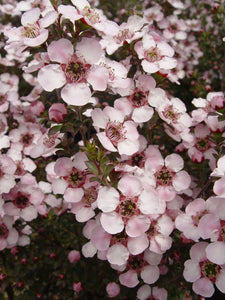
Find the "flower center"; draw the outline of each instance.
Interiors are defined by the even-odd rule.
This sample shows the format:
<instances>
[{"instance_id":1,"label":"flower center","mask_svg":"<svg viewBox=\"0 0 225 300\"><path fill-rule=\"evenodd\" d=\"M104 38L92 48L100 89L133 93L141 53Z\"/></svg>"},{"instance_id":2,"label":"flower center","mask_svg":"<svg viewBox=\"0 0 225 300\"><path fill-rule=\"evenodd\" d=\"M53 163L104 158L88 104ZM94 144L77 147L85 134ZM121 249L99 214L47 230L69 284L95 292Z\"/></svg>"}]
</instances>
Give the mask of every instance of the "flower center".
<instances>
[{"instance_id":1,"label":"flower center","mask_svg":"<svg viewBox=\"0 0 225 300\"><path fill-rule=\"evenodd\" d=\"M118 35L116 37L116 41L120 43L121 42L122 42L127 39L131 39L133 37L133 33L130 32L128 28L126 28L124 29L119 31Z\"/></svg>"},{"instance_id":2,"label":"flower center","mask_svg":"<svg viewBox=\"0 0 225 300\"><path fill-rule=\"evenodd\" d=\"M145 52L145 57L147 61L151 62L155 62L160 60L161 58L160 52L158 48L157 50L157 47L152 48L154 47L151 48Z\"/></svg>"},{"instance_id":3,"label":"flower center","mask_svg":"<svg viewBox=\"0 0 225 300\"><path fill-rule=\"evenodd\" d=\"M71 61L66 67L65 71L68 81L73 82L80 82L85 78L86 74L87 66L89 66L90 65L85 66L82 62L78 61L74 60L76 61Z\"/></svg>"},{"instance_id":4,"label":"flower center","mask_svg":"<svg viewBox=\"0 0 225 300\"><path fill-rule=\"evenodd\" d=\"M133 157L132 155L131 161L131 165L134 166L143 167L144 165L144 153L139 153L135 154Z\"/></svg>"},{"instance_id":5,"label":"flower center","mask_svg":"<svg viewBox=\"0 0 225 300\"><path fill-rule=\"evenodd\" d=\"M127 217L131 217L134 213L136 209L136 204L130 199L127 199L123 200L120 204L119 211L122 216Z\"/></svg>"},{"instance_id":6,"label":"flower center","mask_svg":"<svg viewBox=\"0 0 225 300\"><path fill-rule=\"evenodd\" d=\"M146 264L143 258L143 255L139 255L135 256L131 256L128 261L127 269L137 270L137 271L141 269Z\"/></svg>"},{"instance_id":7,"label":"flower center","mask_svg":"<svg viewBox=\"0 0 225 300\"><path fill-rule=\"evenodd\" d=\"M165 118L170 120L174 122L175 121L178 119L179 115L179 113L178 113L173 110L173 106L171 105L169 105L162 113Z\"/></svg>"},{"instance_id":8,"label":"flower center","mask_svg":"<svg viewBox=\"0 0 225 300\"><path fill-rule=\"evenodd\" d=\"M219 265L217 265L209 261L205 261L201 263L200 262L201 271L203 276L208 278L213 282L217 281L216 280L216 277L220 269Z\"/></svg>"},{"instance_id":9,"label":"flower center","mask_svg":"<svg viewBox=\"0 0 225 300\"><path fill-rule=\"evenodd\" d=\"M208 140L203 138L197 138L196 147L199 151L203 152L209 149L210 148L210 144Z\"/></svg>"},{"instance_id":10,"label":"flower center","mask_svg":"<svg viewBox=\"0 0 225 300\"><path fill-rule=\"evenodd\" d=\"M125 139L125 135L124 128L122 124L122 123L116 121L112 122L108 122L106 128L106 135L110 140L113 144L117 145L117 143L123 141Z\"/></svg>"},{"instance_id":11,"label":"flower center","mask_svg":"<svg viewBox=\"0 0 225 300\"><path fill-rule=\"evenodd\" d=\"M135 107L140 107L146 105L148 101L147 102L146 94L144 92L137 90L135 93L128 98L132 104L134 108Z\"/></svg>"},{"instance_id":12,"label":"flower center","mask_svg":"<svg viewBox=\"0 0 225 300\"><path fill-rule=\"evenodd\" d=\"M83 172L79 170L74 167L73 166L72 173L70 175L62 177L69 183L70 187L79 187L83 186L83 185L85 181L85 179L84 172Z\"/></svg>"},{"instance_id":13,"label":"flower center","mask_svg":"<svg viewBox=\"0 0 225 300\"><path fill-rule=\"evenodd\" d=\"M6 239L8 237L9 233L9 231L7 227L4 223L1 223L0 226L0 238L2 239Z\"/></svg>"},{"instance_id":14,"label":"flower center","mask_svg":"<svg viewBox=\"0 0 225 300\"><path fill-rule=\"evenodd\" d=\"M172 184L172 180L173 176L172 172L165 167L163 167L160 171L156 172L155 176L157 180L157 184L160 185L170 185Z\"/></svg>"},{"instance_id":15,"label":"flower center","mask_svg":"<svg viewBox=\"0 0 225 300\"><path fill-rule=\"evenodd\" d=\"M25 134L22 136L21 141L24 146L28 146L31 145L32 141L34 136L32 134L26 133L28 134Z\"/></svg>"},{"instance_id":16,"label":"flower center","mask_svg":"<svg viewBox=\"0 0 225 300\"><path fill-rule=\"evenodd\" d=\"M97 192L96 188L95 187L91 187L87 189L85 189L83 198L82 199L85 203L87 206L91 206L92 203L96 201L98 193Z\"/></svg>"},{"instance_id":17,"label":"flower center","mask_svg":"<svg viewBox=\"0 0 225 300\"><path fill-rule=\"evenodd\" d=\"M38 24L37 23L33 23L35 24L31 24L30 26L24 26L23 29L22 35L28 38L36 38L40 33L40 28Z\"/></svg>"},{"instance_id":18,"label":"flower center","mask_svg":"<svg viewBox=\"0 0 225 300\"><path fill-rule=\"evenodd\" d=\"M29 206L29 200L28 196L23 194L19 192L17 195L17 197L13 200L13 204L17 207L21 209L23 209Z\"/></svg>"},{"instance_id":19,"label":"flower center","mask_svg":"<svg viewBox=\"0 0 225 300\"><path fill-rule=\"evenodd\" d=\"M7 97L4 95L0 94L0 105L4 104L7 100Z\"/></svg>"},{"instance_id":20,"label":"flower center","mask_svg":"<svg viewBox=\"0 0 225 300\"><path fill-rule=\"evenodd\" d=\"M82 14L88 18L91 24L99 23L100 21L100 17L96 10L94 9L89 8L91 7L85 6L83 10L82 9Z\"/></svg>"},{"instance_id":21,"label":"flower center","mask_svg":"<svg viewBox=\"0 0 225 300\"><path fill-rule=\"evenodd\" d=\"M6 128L6 124L1 120L0 121L0 133L3 133L4 132Z\"/></svg>"}]
</instances>

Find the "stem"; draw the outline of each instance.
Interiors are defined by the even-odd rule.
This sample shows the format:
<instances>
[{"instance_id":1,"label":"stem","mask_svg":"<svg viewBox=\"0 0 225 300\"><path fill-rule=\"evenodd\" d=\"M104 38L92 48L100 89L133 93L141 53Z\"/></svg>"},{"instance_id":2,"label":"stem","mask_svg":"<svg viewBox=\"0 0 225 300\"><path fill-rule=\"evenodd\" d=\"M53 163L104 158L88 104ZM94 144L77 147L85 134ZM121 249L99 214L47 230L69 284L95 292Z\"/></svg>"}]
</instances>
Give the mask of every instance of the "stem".
<instances>
[{"instance_id":1,"label":"stem","mask_svg":"<svg viewBox=\"0 0 225 300\"><path fill-rule=\"evenodd\" d=\"M207 189L212 182L213 180L211 176L207 182L196 196L195 198L201 197L199 196L202 195L205 190L207 190Z\"/></svg>"},{"instance_id":2,"label":"stem","mask_svg":"<svg viewBox=\"0 0 225 300\"><path fill-rule=\"evenodd\" d=\"M84 130L83 129L83 125L81 125L79 129L85 148L87 146L87 142ZM81 110L80 106L77 110L78 114L79 121L83 122L82 121L82 117Z\"/></svg>"},{"instance_id":3,"label":"stem","mask_svg":"<svg viewBox=\"0 0 225 300\"><path fill-rule=\"evenodd\" d=\"M11 283L9 283L5 290L6 290L7 295L9 300L14 300L14 293Z\"/></svg>"}]
</instances>

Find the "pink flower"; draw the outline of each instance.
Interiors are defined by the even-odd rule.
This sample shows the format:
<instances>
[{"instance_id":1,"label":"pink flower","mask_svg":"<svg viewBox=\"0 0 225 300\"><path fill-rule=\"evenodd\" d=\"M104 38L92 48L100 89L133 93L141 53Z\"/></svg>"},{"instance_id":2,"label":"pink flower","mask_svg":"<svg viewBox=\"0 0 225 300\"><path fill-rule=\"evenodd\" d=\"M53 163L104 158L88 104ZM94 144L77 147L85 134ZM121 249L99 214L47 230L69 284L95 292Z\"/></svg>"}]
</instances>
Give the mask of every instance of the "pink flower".
<instances>
[{"instance_id":1,"label":"pink flower","mask_svg":"<svg viewBox=\"0 0 225 300\"><path fill-rule=\"evenodd\" d=\"M225 291L225 269L224 267L214 263L207 259L206 253L206 249L209 244L205 242L199 242L192 246L190 250L190 255L191 259L187 260L184 265L185 266L183 274L185 280L189 282L193 282L192 288L195 293L204 297L211 297L215 291L214 287L214 283L219 290L224 293ZM216 257L216 252L215 255Z\"/></svg>"},{"instance_id":2,"label":"pink flower","mask_svg":"<svg viewBox=\"0 0 225 300\"><path fill-rule=\"evenodd\" d=\"M11 216L13 216L20 217L26 221L30 221L36 218L37 218L39 210L44 199L44 195L42 191L36 187L35 186L35 182L31 178L30 183L31 184L18 184L13 188L12 188L8 194L4 194L4 197L5 203L3 207L5 211L5 213Z\"/></svg>"},{"instance_id":3,"label":"pink flower","mask_svg":"<svg viewBox=\"0 0 225 300\"><path fill-rule=\"evenodd\" d=\"M68 255L68 260L69 258L70 263L75 263L79 261L81 257L80 254L80 252L76 250L71 250L73 251L70 251Z\"/></svg>"},{"instance_id":4,"label":"pink flower","mask_svg":"<svg viewBox=\"0 0 225 300\"><path fill-rule=\"evenodd\" d=\"M19 237L18 232L13 227L14 221L13 217L5 215L2 219L0 216L0 251L6 248L11 248L16 245Z\"/></svg>"},{"instance_id":5,"label":"pink flower","mask_svg":"<svg viewBox=\"0 0 225 300\"><path fill-rule=\"evenodd\" d=\"M114 103L114 107L119 110L120 110L126 115L131 115L131 117L134 122L141 123L149 121L152 117L154 113L154 110L149 106L148 101L148 95L155 89L156 83L153 77L141 74L137 79L135 83L136 86L130 89L129 93L126 97L117 99Z\"/></svg>"},{"instance_id":6,"label":"pink flower","mask_svg":"<svg viewBox=\"0 0 225 300\"><path fill-rule=\"evenodd\" d=\"M58 123L62 122L65 117L67 114L67 109L65 105L66 104L58 103L53 103L49 109L48 113L49 117L50 120L55 122Z\"/></svg>"},{"instance_id":7,"label":"pink flower","mask_svg":"<svg viewBox=\"0 0 225 300\"><path fill-rule=\"evenodd\" d=\"M73 285L73 289L76 293L80 293L83 289L82 284L81 282L74 282Z\"/></svg>"},{"instance_id":8,"label":"pink flower","mask_svg":"<svg viewBox=\"0 0 225 300\"><path fill-rule=\"evenodd\" d=\"M41 68L38 74L38 80L41 86L47 91L53 91L54 89L64 87L61 91L61 95L63 99L67 104L81 106L87 104L91 97L91 91L87 83L91 84L94 90L105 90L107 85L108 71L102 66L97 65L102 54L102 49L97 39L84 37L76 46L76 51L74 54L74 49L72 44L69 40L64 38L51 42L47 49L49 58L56 63L47 65ZM89 50L91 46L92 51Z\"/></svg>"},{"instance_id":9,"label":"pink flower","mask_svg":"<svg viewBox=\"0 0 225 300\"><path fill-rule=\"evenodd\" d=\"M41 15L40 9L36 7L27 11L22 15L21 20L22 26L15 28L9 29L5 31L5 35L9 38L8 43L15 41L21 41L25 46L35 47L40 45L46 41L48 37L48 29L45 28L55 22L58 14L54 10L50 11L42 18L40 18L40 13Z\"/></svg>"},{"instance_id":10,"label":"pink flower","mask_svg":"<svg viewBox=\"0 0 225 300\"><path fill-rule=\"evenodd\" d=\"M111 234L115 234L123 231L124 227L126 232L128 236L133 237L137 237L141 235L146 231L147 231L150 225L150 220L148 217L141 213L141 203L147 202L149 198L145 199L139 200L139 195L140 197L142 191L142 187L141 183L135 176L127 174L121 178L118 184L118 189L120 190L121 194L113 187L102 187L99 191L97 201L97 205L103 212L100 218L101 224L106 231Z\"/></svg>"},{"instance_id":11,"label":"pink flower","mask_svg":"<svg viewBox=\"0 0 225 300\"><path fill-rule=\"evenodd\" d=\"M106 289L106 290L108 294L109 298L113 298L119 295L120 291L120 287L117 283L113 282L111 282L107 284Z\"/></svg>"},{"instance_id":12,"label":"pink flower","mask_svg":"<svg viewBox=\"0 0 225 300\"><path fill-rule=\"evenodd\" d=\"M124 115L118 110L114 108L110 107L105 107L103 111L101 109L97 108L92 111L93 126L99 131L100 128L105 130L97 133L97 135L102 145L108 150L114 152L118 151L120 155L124 154L131 155L138 151L139 147L139 142L138 140L139 136L138 132L136 128L136 124L132 121L124 121Z\"/></svg>"},{"instance_id":13,"label":"pink flower","mask_svg":"<svg viewBox=\"0 0 225 300\"><path fill-rule=\"evenodd\" d=\"M188 188L191 182L191 178L187 172L182 170L184 164L183 159L179 155L174 153L167 156L164 161L161 155L160 151L154 146L150 146L148 149L149 153L145 165L145 170L149 172L148 176L151 178L151 183L156 189L159 194L159 197L165 201L170 201L174 199L175 195L181 193Z\"/></svg>"},{"instance_id":14,"label":"pink flower","mask_svg":"<svg viewBox=\"0 0 225 300\"><path fill-rule=\"evenodd\" d=\"M167 300L167 293L166 289L162 288L157 288L159 287L155 286L152 288L148 285L144 285L140 287L137 292L137 299L142 300L152 299L150 298L153 297L153 299L162 300Z\"/></svg>"},{"instance_id":15,"label":"pink flower","mask_svg":"<svg viewBox=\"0 0 225 300\"><path fill-rule=\"evenodd\" d=\"M174 50L156 34L152 32L152 33L144 35L141 41L139 41L135 44L134 48L138 55L139 59L143 60L142 61L141 64L145 72L150 73L154 73L161 70L161 69L166 70L174 68L177 64L176 59L172 58L174 54Z\"/></svg>"},{"instance_id":16,"label":"pink flower","mask_svg":"<svg viewBox=\"0 0 225 300\"><path fill-rule=\"evenodd\" d=\"M9 157L6 155L1 155L0 158L0 193L7 193L11 190L10 189L14 187L16 183L15 179L16 165L14 161Z\"/></svg>"}]
</instances>

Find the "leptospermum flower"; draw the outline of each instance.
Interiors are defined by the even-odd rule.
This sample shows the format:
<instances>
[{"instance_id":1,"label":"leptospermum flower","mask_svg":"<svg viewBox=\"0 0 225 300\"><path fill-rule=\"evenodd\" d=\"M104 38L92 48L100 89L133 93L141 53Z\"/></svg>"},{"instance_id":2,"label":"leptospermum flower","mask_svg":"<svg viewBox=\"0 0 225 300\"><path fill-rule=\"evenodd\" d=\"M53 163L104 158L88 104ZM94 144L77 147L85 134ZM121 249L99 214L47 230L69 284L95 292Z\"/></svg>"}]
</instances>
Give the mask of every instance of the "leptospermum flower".
<instances>
[{"instance_id":1,"label":"leptospermum flower","mask_svg":"<svg viewBox=\"0 0 225 300\"><path fill-rule=\"evenodd\" d=\"M176 63L176 59L172 58L174 54L174 52L173 48L168 45L165 41L163 41L161 37L154 33L148 33L143 36L142 40L137 42L134 47L134 48L138 55L139 59L142 59L141 64L143 68L144 71L148 73L154 73L160 71L161 69L166 70L168 70L176 67L177 61Z\"/></svg>"},{"instance_id":2,"label":"leptospermum flower","mask_svg":"<svg viewBox=\"0 0 225 300\"><path fill-rule=\"evenodd\" d=\"M150 219L141 211L145 211L149 205L151 208L151 196L144 195L142 196L143 187L139 179L132 175L127 174L122 177L118 183L118 190L112 187L102 187L99 191L97 201L98 208L102 210L102 214L100 218L101 224L107 233L113 234L120 233L125 227L126 234L131 237L137 237L141 235L149 229L150 223ZM119 190L121 194L117 191Z\"/></svg>"},{"instance_id":3,"label":"leptospermum flower","mask_svg":"<svg viewBox=\"0 0 225 300\"><path fill-rule=\"evenodd\" d=\"M107 69L102 66L97 65L102 55L102 49L97 39L84 37L81 41L77 43L75 54L74 52L74 48L72 44L69 40L64 38L51 42L47 49L48 55L51 61L56 62L56 63L47 65L41 68L38 74L38 80L43 89L50 92L57 88L63 87L61 91L62 98L67 104L79 106L87 104L91 97L91 91L88 84L91 84L94 90L105 90L107 86L108 74ZM89 50L91 46L92 51Z\"/></svg>"},{"instance_id":4,"label":"leptospermum flower","mask_svg":"<svg viewBox=\"0 0 225 300\"><path fill-rule=\"evenodd\" d=\"M114 108L110 107L106 107L102 110L98 108L92 110L91 114L93 121L93 125L98 131L97 136L104 148L110 151L114 152L118 151L120 155L124 154L129 155L133 154L139 150L139 144L138 137L139 139L139 134L137 130L136 125L133 121L130 120L124 121L124 115L118 110ZM100 131L100 129L104 129L104 131Z\"/></svg>"},{"instance_id":5,"label":"leptospermum flower","mask_svg":"<svg viewBox=\"0 0 225 300\"><path fill-rule=\"evenodd\" d=\"M153 116L154 112L153 108L149 106L148 101L149 92L150 93L155 89L156 83L153 77L145 75L143 75L143 74L138 76L137 80L135 81L135 85L134 87L130 89L129 93L130 94L125 97L117 99L114 103L114 107L119 110L124 111L122 112L126 115L131 115L132 120L133 120L138 123L146 122L150 120Z\"/></svg>"},{"instance_id":6,"label":"leptospermum flower","mask_svg":"<svg viewBox=\"0 0 225 300\"><path fill-rule=\"evenodd\" d=\"M187 260L184 264L185 268L184 269L183 275L186 281L193 282L192 288L195 293L204 297L211 297L215 290L214 283L218 289L223 293L225 292L225 268L221 265L216 264L207 259L206 253L206 249L209 244L206 242L200 242L193 245L190 250L190 258L192 259ZM214 253L214 257L218 254Z\"/></svg>"},{"instance_id":7,"label":"leptospermum flower","mask_svg":"<svg viewBox=\"0 0 225 300\"><path fill-rule=\"evenodd\" d=\"M154 146L150 146L148 149L148 157L145 163L145 170L149 172L148 176L151 180L151 184L155 187L159 195L159 198L165 201L170 201L174 199L176 195L181 193L186 190L190 186L191 180L190 176L186 171L182 170L184 165L184 161L183 161L182 157L174 153L167 156L164 161L161 155L160 151Z\"/></svg>"},{"instance_id":8,"label":"leptospermum flower","mask_svg":"<svg viewBox=\"0 0 225 300\"><path fill-rule=\"evenodd\" d=\"M17 28L12 28L5 31L5 35L10 39L6 43L17 41L23 42L22 43L27 46L34 47L38 46L42 44L47 40L48 36L48 31L47 27L54 23L58 15L54 10L50 11L42 18L40 18L41 13L40 9L36 7L27 11L23 14L21 18L21 24L23 25Z\"/></svg>"},{"instance_id":9,"label":"leptospermum flower","mask_svg":"<svg viewBox=\"0 0 225 300\"><path fill-rule=\"evenodd\" d=\"M158 265L160 263L162 256L158 254L156 254L148 250L145 251L145 252L136 256L130 255L129 259L127 261L125 270L129 270L120 275L119 278L120 283L123 285L131 288L137 286L138 282L139 284L138 276L140 276L143 281L147 284L152 284L156 282L158 280L160 273ZM116 266L114 266L115 268L116 270Z\"/></svg>"},{"instance_id":10,"label":"leptospermum flower","mask_svg":"<svg viewBox=\"0 0 225 300\"><path fill-rule=\"evenodd\" d=\"M3 208L8 215L22 218L26 221L30 221L38 217L38 211L40 214L39 207L41 206L44 199L44 193L37 187L35 187L35 178L27 178L27 184L18 184L13 188L11 189L9 193L5 194L3 198L5 201Z\"/></svg>"},{"instance_id":11,"label":"leptospermum flower","mask_svg":"<svg viewBox=\"0 0 225 300\"><path fill-rule=\"evenodd\" d=\"M17 169L15 162L9 157L5 154L1 155L0 156L0 193L8 193L12 187L13 188L16 184L15 177L16 167Z\"/></svg>"},{"instance_id":12,"label":"leptospermum flower","mask_svg":"<svg viewBox=\"0 0 225 300\"><path fill-rule=\"evenodd\" d=\"M152 287L152 288L148 285L144 285L140 287L137 292L137 299L141 300L152 299L150 298L161 300L167 300L167 294L168 294L166 289L162 288L158 288L157 286Z\"/></svg>"},{"instance_id":13,"label":"leptospermum flower","mask_svg":"<svg viewBox=\"0 0 225 300\"><path fill-rule=\"evenodd\" d=\"M6 248L10 248L16 245L19 237L18 233L14 227L13 229L14 219L14 218L10 216L6 215L2 218L0 216L0 251Z\"/></svg>"}]
</instances>

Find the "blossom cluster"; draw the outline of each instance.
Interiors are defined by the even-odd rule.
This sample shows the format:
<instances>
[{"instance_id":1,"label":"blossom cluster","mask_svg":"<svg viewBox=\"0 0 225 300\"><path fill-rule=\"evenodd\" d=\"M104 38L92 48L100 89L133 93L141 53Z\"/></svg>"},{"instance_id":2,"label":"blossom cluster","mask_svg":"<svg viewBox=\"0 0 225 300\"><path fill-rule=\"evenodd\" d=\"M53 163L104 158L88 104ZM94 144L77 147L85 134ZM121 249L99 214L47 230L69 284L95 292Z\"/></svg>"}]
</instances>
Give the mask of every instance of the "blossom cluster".
<instances>
[{"instance_id":1,"label":"blossom cluster","mask_svg":"<svg viewBox=\"0 0 225 300\"><path fill-rule=\"evenodd\" d=\"M178 242L190 250L190 259L183 261L183 279L194 284L192 288L195 293L204 297L212 297L216 287L225 294L225 157L224 153L225 121L225 100L223 91L209 91L205 96L192 99L192 110L187 109L184 100L171 93L168 86L172 84L179 84L184 77L190 76L202 55L195 35L201 28L200 19L194 18L182 19L182 13L190 7L190 1L165 1L173 13L166 14L164 7L156 3L150 7L147 2L143 3L142 11L137 11L121 24L109 19L98 6L97 0L91 4L86 0L73 0L57 6L55 1L27 1L4 3L0 6L2 13L21 17L21 27L3 23L0 29L5 39L4 56L0 58L1 66L9 68L18 67L19 75L4 71L0 76L0 250L29 245L32 234L32 221L40 217L45 217L52 212L58 215L66 213L74 215L74 222L83 223L83 232L86 242L82 247L82 255L87 258L96 256L100 260L105 261L117 272L119 284L131 288L138 287L136 299L167 299L168 291L160 281L176 265L176 254L179 258L183 254L175 248ZM116 297L120 290L119 285L111 281L107 286L107 292L110 297ZM80 282L72 287L77 293L82 290ZM20 86L29 86L29 93Z\"/></svg>"}]
</instances>

